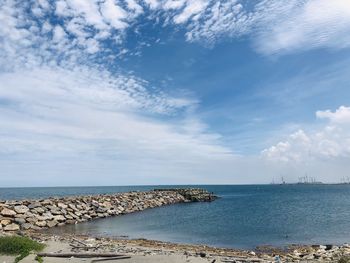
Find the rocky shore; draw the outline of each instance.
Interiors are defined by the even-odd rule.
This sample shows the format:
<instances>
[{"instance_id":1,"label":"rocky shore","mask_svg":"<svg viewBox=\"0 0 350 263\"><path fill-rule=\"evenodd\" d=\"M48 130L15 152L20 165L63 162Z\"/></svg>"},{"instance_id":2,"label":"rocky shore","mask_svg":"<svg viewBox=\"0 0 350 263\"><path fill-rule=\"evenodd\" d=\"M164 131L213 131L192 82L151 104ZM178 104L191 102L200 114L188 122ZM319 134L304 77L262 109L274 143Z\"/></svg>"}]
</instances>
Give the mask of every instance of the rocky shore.
<instances>
[{"instance_id":1,"label":"rocky shore","mask_svg":"<svg viewBox=\"0 0 350 263\"><path fill-rule=\"evenodd\" d=\"M217 263L278 263L287 262L310 263L327 262L337 263L348 262L341 259L350 260L350 245L345 244L341 246L325 245L301 246L293 245L284 249L270 247L266 250L242 250L223 248L219 248L202 245L196 245L180 244L142 239L125 239L99 238L88 236L81 236L66 234L57 236L40 232L27 232L28 236L47 245L46 252L55 253L70 253L74 254L89 253L98 255L112 253L129 256L130 259L123 259L122 262L131 263L145 262L160 263L166 262L181 263L189 262L198 263L202 262ZM65 262L69 259L55 259L45 258L44 262ZM84 263L87 259L69 258L70 262ZM101 261L104 259L96 259L95 260ZM35 262L34 260L24 262Z\"/></svg>"},{"instance_id":2,"label":"rocky shore","mask_svg":"<svg viewBox=\"0 0 350 263\"><path fill-rule=\"evenodd\" d=\"M254 250L242 250L219 248L202 245L177 244L143 239L129 239L121 238L117 239L86 236L79 236L67 234L55 235L45 233L42 229L68 224L74 224L103 217L114 216L140 211L151 208L178 203L206 201L212 201L216 198L213 194L201 189L158 189L153 191L143 192L133 192L104 195L96 195L55 198L36 200L8 201L0 201L0 236L15 234L25 235L48 245L45 252L56 253L79 253L83 252L100 254L107 253L119 253L130 257L122 261L132 263L143 262L172 262L176 263L185 262L199 263L204 262L224 262L228 263L259 262L265 263L290 262L310 263L315 262L349 262L340 260L345 258L350 261L350 245L346 244L340 246L328 245L321 245L303 246L293 245L286 248L261 247ZM67 259L45 259L45 262L66 262ZM71 263L85 262L85 259L70 258ZM30 257L23 262L34 262L34 255L31 261ZM5 262L4 256L0 256L0 261Z\"/></svg>"},{"instance_id":3,"label":"rocky shore","mask_svg":"<svg viewBox=\"0 0 350 263\"><path fill-rule=\"evenodd\" d=\"M36 230L69 224L74 224L100 218L125 214L140 211L151 208L178 203L200 201L211 201L215 199L215 196L203 189L161 189L147 192L136 192L120 193L108 195L98 195L80 196L57 198L52 198L37 200L5 201L0 201L0 231Z\"/></svg>"}]
</instances>

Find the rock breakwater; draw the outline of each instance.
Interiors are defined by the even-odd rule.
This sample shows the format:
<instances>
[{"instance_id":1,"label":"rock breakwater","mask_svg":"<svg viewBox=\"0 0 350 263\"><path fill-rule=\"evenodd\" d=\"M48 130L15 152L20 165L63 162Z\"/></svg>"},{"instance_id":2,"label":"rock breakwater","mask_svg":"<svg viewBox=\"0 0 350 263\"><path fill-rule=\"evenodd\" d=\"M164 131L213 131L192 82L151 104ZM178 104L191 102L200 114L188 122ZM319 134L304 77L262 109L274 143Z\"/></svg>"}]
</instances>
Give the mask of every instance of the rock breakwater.
<instances>
[{"instance_id":1,"label":"rock breakwater","mask_svg":"<svg viewBox=\"0 0 350 263\"><path fill-rule=\"evenodd\" d=\"M88 221L96 218L100 218L125 214L177 203L201 201L210 201L214 199L213 195L206 191L201 189L159 189L154 191L142 192L133 192L102 195L95 195L55 198L50 198L38 200L4 201L0 201L0 231L35 230L68 224L73 224Z\"/></svg>"},{"instance_id":2,"label":"rock breakwater","mask_svg":"<svg viewBox=\"0 0 350 263\"><path fill-rule=\"evenodd\" d=\"M155 191L171 191L176 192L184 197L187 202L210 202L215 200L216 198L217 200L217 196L212 193L211 193L204 189L198 188L175 188L171 189L155 189Z\"/></svg>"}]
</instances>

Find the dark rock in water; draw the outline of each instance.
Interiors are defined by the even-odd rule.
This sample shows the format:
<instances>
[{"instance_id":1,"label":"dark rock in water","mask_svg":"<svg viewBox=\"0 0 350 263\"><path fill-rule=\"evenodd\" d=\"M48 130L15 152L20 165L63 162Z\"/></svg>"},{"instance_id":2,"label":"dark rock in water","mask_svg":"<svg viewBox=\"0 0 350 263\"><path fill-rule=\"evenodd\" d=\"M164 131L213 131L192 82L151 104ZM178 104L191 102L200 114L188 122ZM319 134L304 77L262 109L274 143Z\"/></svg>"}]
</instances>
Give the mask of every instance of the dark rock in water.
<instances>
[{"instance_id":1,"label":"dark rock in water","mask_svg":"<svg viewBox=\"0 0 350 263\"><path fill-rule=\"evenodd\" d=\"M325 250L331 250L333 247L333 245L327 244L329 245L324 245L326 246Z\"/></svg>"}]
</instances>

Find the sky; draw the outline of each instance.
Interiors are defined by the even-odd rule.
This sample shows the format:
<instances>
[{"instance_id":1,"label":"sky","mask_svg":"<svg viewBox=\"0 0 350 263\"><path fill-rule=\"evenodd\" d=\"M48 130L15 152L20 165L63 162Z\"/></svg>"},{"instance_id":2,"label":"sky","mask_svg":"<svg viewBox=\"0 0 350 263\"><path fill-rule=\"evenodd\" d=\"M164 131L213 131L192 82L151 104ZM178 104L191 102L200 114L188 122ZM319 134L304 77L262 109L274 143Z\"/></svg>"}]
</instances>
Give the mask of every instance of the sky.
<instances>
[{"instance_id":1,"label":"sky","mask_svg":"<svg viewBox=\"0 0 350 263\"><path fill-rule=\"evenodd\" d=\"M278 182L283 178L288 182L297 182L301 176L308 176L324 182L340 182L350 176L350 6L349 0L131 0L0 0L0 187L15 186L121 185L168 184L254 184Z\"/></svg>"}]
</instances>

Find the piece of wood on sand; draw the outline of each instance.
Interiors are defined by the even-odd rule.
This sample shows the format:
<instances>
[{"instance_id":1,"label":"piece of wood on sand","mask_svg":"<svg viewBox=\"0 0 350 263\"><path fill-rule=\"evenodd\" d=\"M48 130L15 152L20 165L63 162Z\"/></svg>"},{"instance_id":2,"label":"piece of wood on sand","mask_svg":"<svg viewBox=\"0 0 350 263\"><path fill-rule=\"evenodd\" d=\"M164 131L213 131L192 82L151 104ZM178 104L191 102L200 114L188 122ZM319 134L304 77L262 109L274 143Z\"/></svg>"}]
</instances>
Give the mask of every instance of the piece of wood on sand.
<instances>
[{"instance_id":1,"label":"piece of wood on sand","mask_svg":"<svg viewBox=\"0 0 350 263\"><path fill-rule=\"evenodd\" d=\"M115 260L124 259L128 259L132 257L130 256L122 256L118 257L104 258L94 259L90 261L93 262L97 262L104 261Z\"/></svg>"},{"instance_id":2,"label":"piece of wood on sand","mask_svg":"<svg viewBox=\"0 0 350 263\"><path fill-rule=\"evenodd\" d=\"M100 245L94 246L82 246L76 245L72 243L68 245L70 245L70 246L76 249L82 249L87 250L92 249L96 250L96 249L100 248Z\"/></svg>"},{"instance_id":3,"label":"piece of wood on sand","mask_svg":"<svg viewBox=\"0 0 350 263\"><path fill-rule=\"evenodd\" d=\"M126 258L126 257L131 258L130 256L122 255L123 254L107 253L38 253L37 255L41 257L51 257L70 258L72 257L77 258L117 258L121 259L121 257Z\"/></svg>"},{"instance_id":4,"label":"piece of wood on sand","mask_svg":"<svg viewBox=\"0 0 350 263\"><path fill-rule=\"evenodd\" d=\"M84 242L78 239L74 238L72 240L86 247L89 247L87 246L89 245Z\"/></svg>"}]
</instances>

